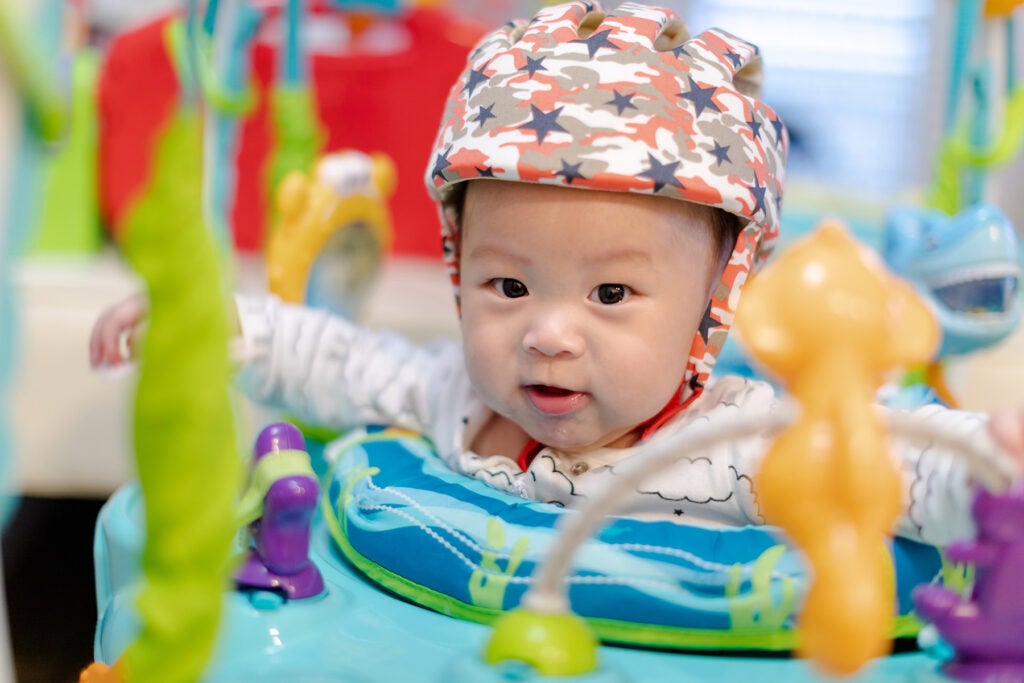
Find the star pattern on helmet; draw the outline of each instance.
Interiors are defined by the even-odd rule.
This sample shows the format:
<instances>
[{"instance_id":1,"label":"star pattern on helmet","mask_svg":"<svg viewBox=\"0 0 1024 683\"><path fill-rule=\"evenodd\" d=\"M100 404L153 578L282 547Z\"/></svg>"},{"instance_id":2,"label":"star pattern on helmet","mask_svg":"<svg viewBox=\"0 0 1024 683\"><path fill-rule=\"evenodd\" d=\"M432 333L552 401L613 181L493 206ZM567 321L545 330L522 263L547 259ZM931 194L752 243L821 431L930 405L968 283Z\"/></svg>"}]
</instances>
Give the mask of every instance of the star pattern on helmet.
<instances>
[{"instance_id":1,"label":"star pattern on helmet","mask_svg":"<svg viewBox=\"0 0 1024 683\"><path fill-rule=\"evenodd\" d=\"M605 103L607 105L613 105L617 108L617 112L620 116L626 109L639 109L632 101L635 94L629 93L621 93L617 90L613 90L613 100Z\"/></svg>"},{"instance_id":2,"label":"star pattern on helmet","mask_svg":"<svg viewBox=\"0 0 1024 683\"><path fill-rule=\"evenodd\" d=\"M562 166L561 170L555 172L555 175L563 176L566 179L567 183L571 185L574 180L585 179L585 177L579 170L582 165L582 161L575 164L569 164L564 159L560 160Z\"/></svg>"},{"instance_id":3,"label":"star pattern on helmet","mask_svg":"<svg viewBox=\"0 0 1024 683\"><path fill-rule=\"evenodd\" d=\"M555 131L566 132L568 131L557 122L557 118L564 107L559 107L549 112L543 112L535 105L531 104L532 120L519 127L534 130L537 134L539 144L543 142L547 134Z\"/></svg>"},{"instance_id":4,"label":"star pattern on helmet","mask_svg":"<svg viewBox=\"0 0 1024 683\"><path fill-rule=\"evenodd\" d=\"M688 75L690 89L686 92L679 93L678 96L691 101L694 105L696 109L696 116L699 117L706 108L710 108L717 112L721 112L720 107L713 101L713 97L718 88L714 86L703 87L695 81L692 76Z\"/></svg>"},{"instance_id":5,"label":"star pattern on helmet","mask_svg":"<svg viewBox=\"0 0 1024 683\"><path fill-rule=\"evenodd\" d=\"M487 166L483 168L478 167L474 167L477 172L479 177L483 178L488 177L495 177L494 171L492 166Z\"/></svg>"},{"instance_id":6,"label":"star pattern on helmet","mask_svg":"<svg viewBox=\"0 0 1024 683\"><path fill-rule=\"evenodd\" d=\"M666 186L672 186L680 188L684 186L675 175L675 171L681 162L679 161L663 164L656 159L649 151L648 153L649 169L638 174L638 177L648 178L654 181L654 192L656 193Z\"/></svg>"},{"instance_id":7,"label":"star pattern on helmet","mask_svg":"<svg viewBox=\"0 0 1024 683\"><path fill-rule=\"evenodd\" d=\"M765 211L766 209L764 202L765 193L767 188L761 185L755 180L755 184L747 187L754 199L754 205L752 211L755 214L760 211Z\"/></svg>"},{"instance_id":8,"label":"star pattern on helmet","mask_svg":"<svg viewBox=\"0 0 1024 683\"><path fill-rule=\"evenodd\" d=\"M519 67L519 71L526 71L531 79L537 71L547 71L547 69L542 63L546 57L542 57L535 59L527 55L526 58L526 63L523 67Z\"/></svg>"},{"instance_id":9,"label":"star pattern on helmet","mask_svg":"<svg viewBox=\"0 0 1024 683\"><path fill-rule=\"evenodd\" d=\"M734 69L738 69L742 62L742 57L737 53L730 50L724 51L724 56L729 59L732 64Z\"/></svg>"},{"instance_id":10,"label":"star pattern on helmet","mask_svg":"<svg viewBox=\"0 0 1024 683\"><path fill-rule=\"evenodd\" d=\"M671 49L671 51L676 58L680 58L684 56L688 58L691 57L690 53L686 50L685 46L681 44Z\"/></svg>"},{"instance_id":11,"label":"star pattern on helmet","mask_svg":"<svg viewBox=\"0 0 1024 683\"><path fill-rule=\"evenodd\" d=\"M437 155L435 161L431 174L431 178L439 177L443 180L447 180L442 172L452 164L448 159L448 155L452 152L449 146L444 152Z\"/></svg>"},{"instance_id":12,"label":"star pattern on helmet","mask_svg":"<svg viewBox=\"0 0 1024 683\"><path fill-rule=\"evenodd\" d=\"M752 131L754 137L757 138L760 134L760 130L762 123L751 113L750 120L745 121Z\"/></svg>"},{"instance_id":13,"label":"star pattern on helmet","mask_svg":"<svg viewBox=\"0 0 1024 683\"><path fill-rule=\"evenodd\" d=\"M462 89L467 92L470 97L477 86L489 78L484 72L486 67L484 65L478 69L470 69L466 83Z\"/></svg>"},{"instance_id":14,"label":"star pattern on helmet","mask_svg":"<svg viewBox=\"0 0 1024 683\"><path fill-rule=\"evenodd\" d=\"M731 163L731 160L728 154L731 146L721 146L718 141L714 140L713 142L714 146L710 153L716 158L716 165L720 165L723 163Z\"/></svg>"},{"instance_id":15,"label":"star pattern on helmet","mask_svg":"<svg viewBox=\"0 0 1024 683\"><path fill-rule=\"evenodd\" d=\"M710 334L712 330L717 328L722 327L722 323L716 319L708 312L703 317L699 326L699 334L707 346L710 338Z\"/></svg>"},{"instance_id":16,"label":"star pattern on helmet","mask_svg":"<svg viewBox=\"0 0 1024 683\"><path fill-rule=\"evenodd\" d=\"M478 123L482 127L485 125L486 121L493 118L497 118L493 111L494 103L488 106L481 105L478 110L477 116L471 120Z\"/></svg>"},{"instance_id":17,"label":"star pattern on helmet","mask_svg":"<svg viewBox=\"0 0 1024 683\"><path fill-rule=\"evenodd\" d=\"M781 140L783 135L783 131L785 126L781 119L777 116L769 120L775 129L776 139Z\"/></svg>"},{"instance_id":18,"label":"star pattern on helmet","mask_svg":"<svg viewBox=\"0 0 1024 683\"><path fill-rule=\"evenodd\" d=\"M608 30L593 33L588 38L570 41L574 43L583 43L587 45L590 58L594 57L598 49L605 47L616 50L620 50L620 47L609 41L608 36L611 32L609 28Z\"/></svg>"}]
</instances>

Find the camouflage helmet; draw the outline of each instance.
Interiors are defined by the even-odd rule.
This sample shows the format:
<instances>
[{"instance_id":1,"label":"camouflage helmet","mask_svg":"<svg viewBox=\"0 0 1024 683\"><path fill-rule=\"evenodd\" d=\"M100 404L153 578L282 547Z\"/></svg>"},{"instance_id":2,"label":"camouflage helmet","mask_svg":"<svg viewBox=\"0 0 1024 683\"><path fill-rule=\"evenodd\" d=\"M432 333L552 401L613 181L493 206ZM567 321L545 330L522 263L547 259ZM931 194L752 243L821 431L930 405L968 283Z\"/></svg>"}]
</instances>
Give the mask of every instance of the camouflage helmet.
<instances>
[{"instance_id":1,"label":"camouflage helmet","mask_svg":"<svg viewBox=\"0 0 1024 683\"><path fill-rule=\"evenodd\" d=\"M762 71L758 47L715 28L691 38L683 21L670 10L626 2L606 13L595 1L576 0L539 10L531 21L515 20L486 35L469 55L465 70L451 90L426 174L428 190L441 206L443 251L457 294L459 285L459 224L454 189L465 180L487 178L663 196L719 208L740 217L743 227L690 350L686 376L673 404L686 405L700 393L729 330L740 290L749 273L765 261L778 235L787 141L786 129L774 111L759 99Z\"/></svg>"}]
</instances>

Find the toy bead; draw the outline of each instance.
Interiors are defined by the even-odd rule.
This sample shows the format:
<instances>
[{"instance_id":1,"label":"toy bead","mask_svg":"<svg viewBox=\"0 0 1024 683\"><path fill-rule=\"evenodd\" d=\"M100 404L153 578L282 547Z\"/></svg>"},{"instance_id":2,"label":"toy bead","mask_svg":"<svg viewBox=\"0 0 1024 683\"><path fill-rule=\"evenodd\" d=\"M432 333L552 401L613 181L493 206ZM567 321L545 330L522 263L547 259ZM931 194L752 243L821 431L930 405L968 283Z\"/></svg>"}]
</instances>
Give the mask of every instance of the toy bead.
<instances>
[{"instance_id":1,"label":"toy bead","mask_svg":"<svg viewBox=\"0 0 1024 683\"><path fill-rule=\"evenodd\" d=\"M888 649L888 629L895 609L893 569L884 542L900 512L900 474L891 456L886 433L871 403L888 369L929 359L938 341L938 327L932 315L910 287L888 273L874 254L855 242L839 224L827 223L791 248L748 284L737 320L738 331L756 359L778 376L801 405L801 415L771 446L754 485L766 520L782 527L807 556L814 578L799 619L799 650L831 674L849 674Z\"/></svg>"},{"instance_id":2,"label":"toy bead","mask_svg":"<svg viewBox=\"0 0 1024 683\"><path fill-rule=\"evenodd\" d=\"M598 642L586 622L580 617L571 613L547 613L521 608L504 613L496 622L484 653L485 660L494 665L506 660L517 660L527 662L542 676L576 676L594 671L598 666L597 651Z\"/></svg>"}]
</instances>

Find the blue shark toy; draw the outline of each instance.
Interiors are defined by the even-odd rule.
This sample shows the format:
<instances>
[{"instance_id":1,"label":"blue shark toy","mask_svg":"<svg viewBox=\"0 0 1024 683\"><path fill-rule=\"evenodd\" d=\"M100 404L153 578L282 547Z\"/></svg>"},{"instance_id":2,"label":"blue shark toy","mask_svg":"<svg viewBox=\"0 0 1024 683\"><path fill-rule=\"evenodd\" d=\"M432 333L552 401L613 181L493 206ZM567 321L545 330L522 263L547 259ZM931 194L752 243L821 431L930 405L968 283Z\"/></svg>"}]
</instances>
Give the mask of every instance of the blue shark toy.
<instances>
[{"instance_id":1,"label":"blue shark toy","mask_svg":"<svg viewBox=\"0 0 1024 683\"><path fill-rule=\"evenodd\" d=\"M889 213L884 237L883 256L890 267L910 282L930 306L939 320L943 336L938 358L969 353L995 344L1010 334L1020 322L1021 306L1019 293L1020 267L1017 235L1010 220L994 206L979 203L951 216L941 211L899 208Z\"/></svg>"}]
</instances>

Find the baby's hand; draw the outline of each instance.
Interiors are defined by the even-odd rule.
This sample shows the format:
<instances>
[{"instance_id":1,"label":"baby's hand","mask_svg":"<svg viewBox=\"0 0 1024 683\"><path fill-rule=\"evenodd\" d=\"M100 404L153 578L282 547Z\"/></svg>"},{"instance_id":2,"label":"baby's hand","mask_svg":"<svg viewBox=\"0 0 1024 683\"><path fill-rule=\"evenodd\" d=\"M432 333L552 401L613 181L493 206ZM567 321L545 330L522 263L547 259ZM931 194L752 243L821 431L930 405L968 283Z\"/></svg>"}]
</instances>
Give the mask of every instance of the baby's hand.
<instances>
[{"instance_id":1,"label":"baby's hand","mask_svg":"<svg viewBox=\"0 0 1024 683\"><path fill-rule=\"evenodd\" d=\"M93 368L121 366L131 360L135 353L135 343L140 325L148 313L148 303L142 294L133 296L114 305L103 311L94 325L89 342L89 353L90 363Z\"/></svg>"},{"instance_id":2,"label":"baby's hand","mask_svg":"<svg viewBox=\"0 0 1024 683\"><path fill-rule=\"evenodd\" d=\"M1024 409L1014 410L1007 409L991 413L988 425L989 433L998 445L1011 455L1016 463L1019 471L1024 472Z\"/></svg>"}]
</instances>

